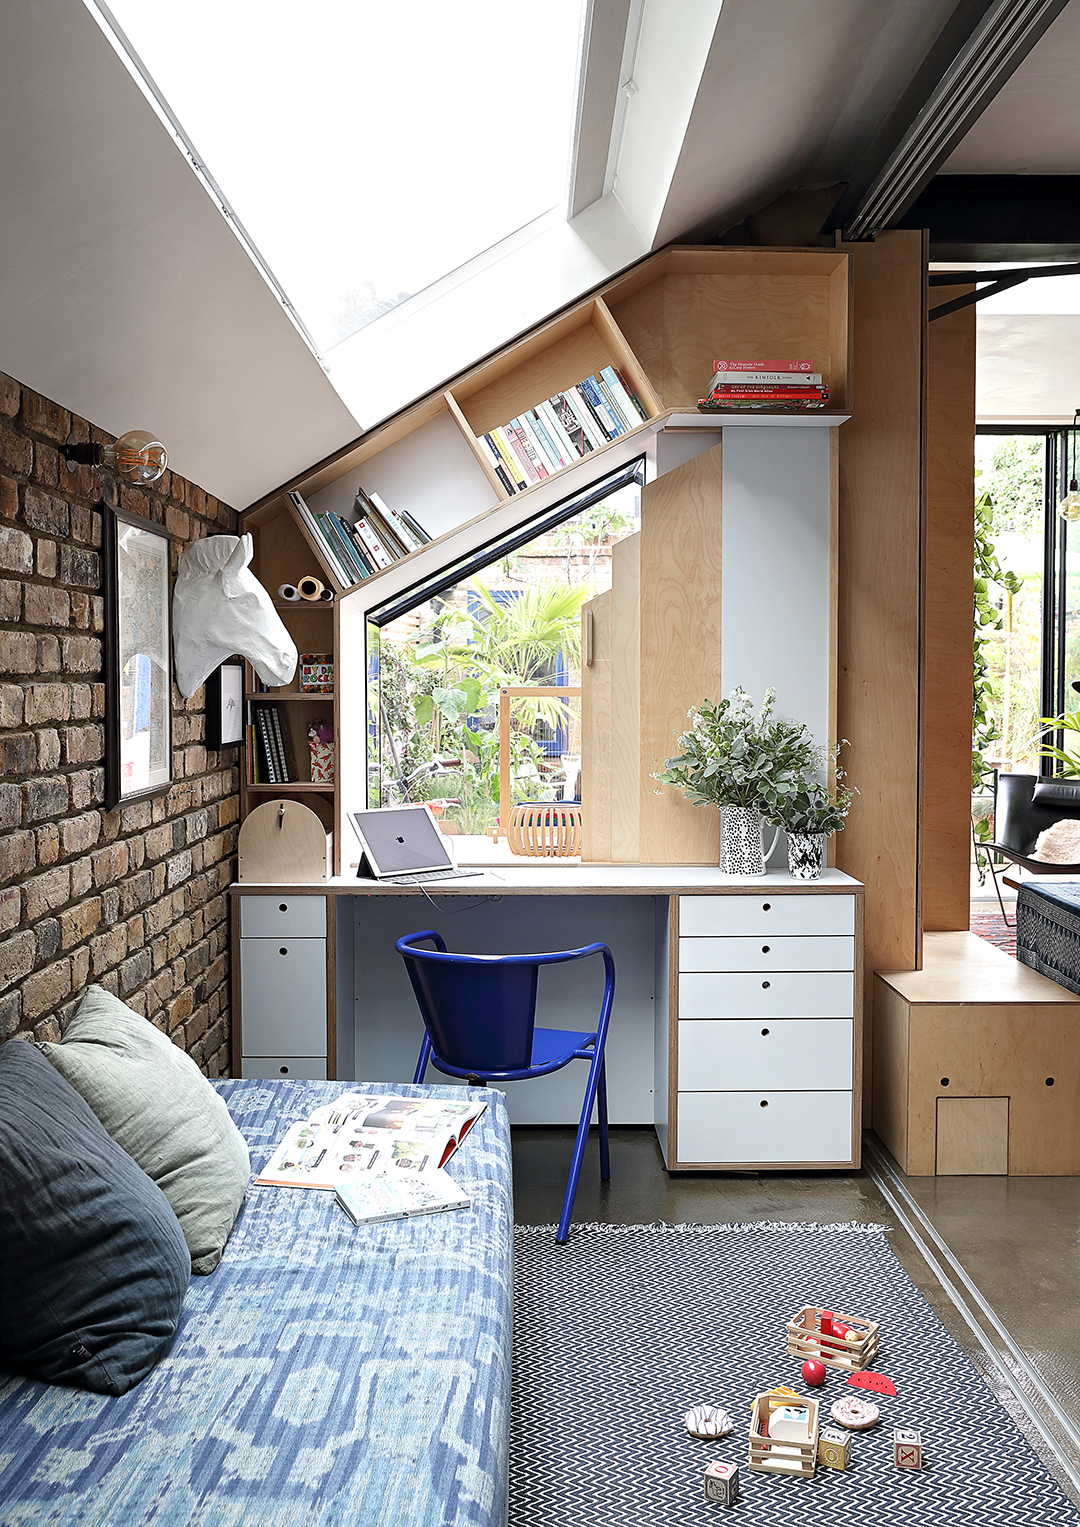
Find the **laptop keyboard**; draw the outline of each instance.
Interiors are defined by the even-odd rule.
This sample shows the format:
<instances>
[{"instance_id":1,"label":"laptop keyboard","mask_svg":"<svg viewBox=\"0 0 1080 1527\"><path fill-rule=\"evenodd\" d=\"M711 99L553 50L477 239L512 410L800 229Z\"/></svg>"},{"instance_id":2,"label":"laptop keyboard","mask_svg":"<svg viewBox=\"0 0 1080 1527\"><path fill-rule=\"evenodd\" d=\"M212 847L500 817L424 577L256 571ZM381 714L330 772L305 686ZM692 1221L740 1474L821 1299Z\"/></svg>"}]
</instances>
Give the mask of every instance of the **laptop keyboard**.
<instances>
[{"instance_id":1,"label":"laptop keyboard","mask_svg":"<svg viewBox=\"0 0 1080 1527\"><path fill-rule=\"evenodd\" d=\"M388 877L383 880L382 884L403 885L420 885L435 881L474 877L482 874L482 870L462 869L443 869L416 874Z\"/></svg>"}]
</instances>

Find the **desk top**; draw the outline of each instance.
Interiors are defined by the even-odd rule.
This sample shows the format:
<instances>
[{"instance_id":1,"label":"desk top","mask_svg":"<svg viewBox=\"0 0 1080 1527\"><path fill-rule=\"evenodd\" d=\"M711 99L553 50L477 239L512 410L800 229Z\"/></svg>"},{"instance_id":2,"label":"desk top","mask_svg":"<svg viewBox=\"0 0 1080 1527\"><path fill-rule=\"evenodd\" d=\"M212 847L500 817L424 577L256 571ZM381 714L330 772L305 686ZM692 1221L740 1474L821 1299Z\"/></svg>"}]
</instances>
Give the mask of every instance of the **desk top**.
<instances>
[{"instance_id":1,"label":"desk top","mask_svg":"<svg viewBox=\"0 0 1080 1527\"><path fill-rule=\"evenodd\" d=\"M785 872L772 871L763 876L724 875L712 867L697 865L621 864L580 863L576 861L519 859L515 863L483 868L479 875L458 880L434 881L423 887L385 884L351 875L305 884L247 881L232 884L230 894L288 893L293 894L407 896L429 895L464 897L514 895L670 895L766 893L770 895L799 894L852 894L862 890L862 884L837 869L825 869L818 880L795 880Z\"/></svg>"}]
</instances>

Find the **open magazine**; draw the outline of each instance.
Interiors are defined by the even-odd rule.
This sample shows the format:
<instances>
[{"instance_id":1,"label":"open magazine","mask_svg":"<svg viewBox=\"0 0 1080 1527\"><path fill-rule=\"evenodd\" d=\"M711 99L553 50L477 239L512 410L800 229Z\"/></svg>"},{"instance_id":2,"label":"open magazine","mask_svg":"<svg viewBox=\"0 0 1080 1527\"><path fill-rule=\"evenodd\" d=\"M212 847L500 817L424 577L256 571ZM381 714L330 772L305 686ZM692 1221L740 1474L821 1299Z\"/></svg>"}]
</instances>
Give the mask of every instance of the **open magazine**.
<instances>
[{"instance_id":1,"label":"open magazine","mask_svg":"<svg viewBox=\"0 0 1080 1527\"><path fill-rule=\"evenodd\" d=\"M291 1126L256 1180L256 1184L303 1187L335 1191L344 1183L385 1175L419 1177L433 1173L446 1164L487 1106L484 1102L413 1098L374 1093L348 1093L314 1111L306 1121Z\"/></svg>"}]
</instances>

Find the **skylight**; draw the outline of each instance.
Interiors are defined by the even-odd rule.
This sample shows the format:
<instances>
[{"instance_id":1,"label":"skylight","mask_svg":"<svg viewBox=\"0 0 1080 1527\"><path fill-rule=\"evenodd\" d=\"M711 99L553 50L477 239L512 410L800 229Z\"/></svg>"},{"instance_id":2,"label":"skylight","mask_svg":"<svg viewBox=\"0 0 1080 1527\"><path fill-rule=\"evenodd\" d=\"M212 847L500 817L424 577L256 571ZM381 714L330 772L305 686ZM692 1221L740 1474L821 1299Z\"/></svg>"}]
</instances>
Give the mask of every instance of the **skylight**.
<instances>
[{"instance_id":1,"label":"skylight","mask_svg":"<svg viewBox=\"0 0 1080 1527\"><path fill-rule=\"evenodd\" d=\"M414 0L400 7L381 0L311 0L303 8L281 0L113 0L97 8L118 27L319 350L325 353L382 315L565 201L582 0Z\"/></svg>"}]
</instances>

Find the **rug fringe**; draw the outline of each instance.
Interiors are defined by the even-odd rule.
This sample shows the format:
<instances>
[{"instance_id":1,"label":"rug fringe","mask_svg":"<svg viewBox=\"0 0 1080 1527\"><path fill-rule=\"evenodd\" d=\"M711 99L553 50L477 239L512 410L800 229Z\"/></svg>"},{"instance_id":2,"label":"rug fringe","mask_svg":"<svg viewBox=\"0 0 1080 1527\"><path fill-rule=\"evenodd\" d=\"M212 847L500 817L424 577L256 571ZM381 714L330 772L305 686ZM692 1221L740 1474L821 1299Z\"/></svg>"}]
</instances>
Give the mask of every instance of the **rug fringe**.
<instances>
[{"instance_id":1,"label":"rug fringe","mask_svg":"<svg viewBox=\"0 0 1080 1527\"><path fill-rule=\"evenodd\" d=\"M648 1223L626 1225L594 1222L573 1225L570 1231L596 1231L608 1234L732 1232L743 1233L784 1231L797 1232L843 1232L855 1234L876 1235L886 1233L890 1227L884 1224L854 1221L838 1223L768 1221L711 1223L657 1221ZM515 1235L551 1235L558 1227L553 1224L540 1225L515 1225Z\"/></svg>"}]
</instances>

